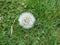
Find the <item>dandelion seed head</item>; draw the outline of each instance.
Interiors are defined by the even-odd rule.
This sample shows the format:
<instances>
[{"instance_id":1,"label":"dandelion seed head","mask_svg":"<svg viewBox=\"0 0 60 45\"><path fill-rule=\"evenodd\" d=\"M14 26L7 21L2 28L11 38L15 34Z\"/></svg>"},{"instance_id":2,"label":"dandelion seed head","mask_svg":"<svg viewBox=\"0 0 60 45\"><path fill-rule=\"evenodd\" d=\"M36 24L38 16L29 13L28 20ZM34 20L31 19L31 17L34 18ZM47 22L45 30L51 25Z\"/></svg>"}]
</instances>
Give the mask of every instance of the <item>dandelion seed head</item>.
<instances>
[{"instance_id":1,"label":"dandelion seed head","mask_svg":"<svg viewBox=\"0 0 60 45\"><path fill-rule=\"evenodd\" d=\"M25 12L21 14L18 20L20 25L24 28L27 29L31 28L33 25L35 21L35 17L33 16L34 15L28 12Z\"/></svg>"}]
</instances>

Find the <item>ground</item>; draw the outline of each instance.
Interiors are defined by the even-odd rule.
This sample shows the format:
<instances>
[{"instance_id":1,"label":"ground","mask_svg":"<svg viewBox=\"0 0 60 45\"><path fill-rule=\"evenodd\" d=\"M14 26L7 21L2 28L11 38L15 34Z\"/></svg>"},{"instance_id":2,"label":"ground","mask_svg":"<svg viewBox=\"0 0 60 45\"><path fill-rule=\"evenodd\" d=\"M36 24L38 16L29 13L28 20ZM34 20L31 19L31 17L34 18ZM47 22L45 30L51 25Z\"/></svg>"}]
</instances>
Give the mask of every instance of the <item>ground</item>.
<instances>
[{"instance_id":1,"label":"ground","mask_svg":"<svg viewBox=\"0 0 60 45\"><path fill-rule=\"evenodd\" d=\"M60 0L0 0L0 45L60 45ZM32 28L27 30L23 28L19 25L18 18L19 17L21 13L23 13L24 12L30 12L35 16L36 20L36 21L33 27Z\"/></svg>"}]
</instances>

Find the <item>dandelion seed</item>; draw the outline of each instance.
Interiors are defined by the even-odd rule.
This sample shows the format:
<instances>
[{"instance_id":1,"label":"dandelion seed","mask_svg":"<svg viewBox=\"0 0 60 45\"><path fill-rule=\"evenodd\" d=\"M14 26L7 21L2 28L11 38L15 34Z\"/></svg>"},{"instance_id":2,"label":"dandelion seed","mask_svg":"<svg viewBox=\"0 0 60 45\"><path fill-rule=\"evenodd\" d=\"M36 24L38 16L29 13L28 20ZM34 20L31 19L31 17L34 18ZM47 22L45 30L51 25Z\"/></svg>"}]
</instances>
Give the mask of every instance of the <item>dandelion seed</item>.
<instances>
[{"instance_id":1,"label":"dandelion seed","mask_svg":"<svg viewBox=\"0 0 60 45\"><path fill-rule=\"evenodd\" d=\"M25 12L21 14L18 20L20 25L24 28L27 29L32 28L33 25L35 21L35 17L33 16L34 15L28 12Z\"/></svg>"}]
</instances>

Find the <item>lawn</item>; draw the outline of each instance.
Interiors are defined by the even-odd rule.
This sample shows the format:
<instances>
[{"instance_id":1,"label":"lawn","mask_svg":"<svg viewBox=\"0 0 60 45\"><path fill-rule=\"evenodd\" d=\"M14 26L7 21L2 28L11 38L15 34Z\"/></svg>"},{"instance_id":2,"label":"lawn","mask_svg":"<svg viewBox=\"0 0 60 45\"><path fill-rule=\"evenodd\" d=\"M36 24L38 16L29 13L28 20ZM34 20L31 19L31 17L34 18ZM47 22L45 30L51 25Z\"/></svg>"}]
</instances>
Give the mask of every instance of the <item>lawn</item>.
<instances>
[{"instance_id":1,"label":"lawn","mask_svg":"<svg viewBox=\"0 0 60 45\"><path fill-rule=\"evenodd\" d=\"M0 45L60 45L60 0L0 0ZM24 12L31 12L34 16L36 19L34 26L30 29L26 29L22 28L19 24L18 19L21 13L23 13Z\"/></svg>"}]
</instances>

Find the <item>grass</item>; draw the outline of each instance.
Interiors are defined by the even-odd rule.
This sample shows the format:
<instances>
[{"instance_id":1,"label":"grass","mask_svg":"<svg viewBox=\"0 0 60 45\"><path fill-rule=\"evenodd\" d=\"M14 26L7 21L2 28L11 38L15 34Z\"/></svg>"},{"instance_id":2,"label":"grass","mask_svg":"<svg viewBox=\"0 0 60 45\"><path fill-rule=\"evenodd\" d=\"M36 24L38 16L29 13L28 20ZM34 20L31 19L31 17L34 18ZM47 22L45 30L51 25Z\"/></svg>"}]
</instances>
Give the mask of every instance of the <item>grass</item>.
<instances>
[{"instance_id":1,"label":"grass","mask_svg":"<svg viewBox=\"0 0 60 45\"><path fill-rule=\"evenodd\" d=\"M0 45L60 45L60 0L0 0ZM36 21L34 25L34 27L30 28L32 29L27 30L21 27L18 22L18 18L21 13L25 12L27 12L25 11L30 12L35 16L36 20ZM13 23L14 22L13 28L14 26L12 36L10 32L11 31L11 27ZM13 21L15 20L15 22Z\"/></svg>"}]
</instances>

